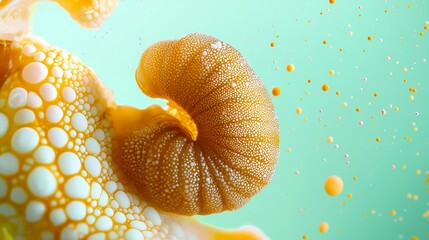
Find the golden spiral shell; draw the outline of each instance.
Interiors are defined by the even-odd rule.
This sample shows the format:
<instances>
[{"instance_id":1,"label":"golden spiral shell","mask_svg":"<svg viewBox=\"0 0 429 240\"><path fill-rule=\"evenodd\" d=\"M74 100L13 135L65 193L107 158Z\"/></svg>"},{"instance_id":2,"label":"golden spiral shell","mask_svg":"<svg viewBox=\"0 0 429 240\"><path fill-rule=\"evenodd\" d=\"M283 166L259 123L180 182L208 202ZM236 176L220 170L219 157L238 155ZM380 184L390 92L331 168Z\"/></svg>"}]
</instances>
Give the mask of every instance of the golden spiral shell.
<instances>
[{"instance_id":1,"label":"golden spiral shell","mask_svg":"<svg viewBox=\"0 0 429 240\"><path fill-rule=\"evenodd\" d=\"M169 102L170 110L165 111L158 107L150 107L140 127L129 132L123 140L120 147L121 157L118 161L123 170L134 183L146 200L164 210L184 215L207 214L240 208L266 185L273 175L279 151L279 126L270 98L261 81L237 50L213 37L200 34L191 34L181 39L173 41L162 41L148 48L142 56L136 75L138 84L144 93L155 98L164 98Z\"/></svg>"}]
</instances>

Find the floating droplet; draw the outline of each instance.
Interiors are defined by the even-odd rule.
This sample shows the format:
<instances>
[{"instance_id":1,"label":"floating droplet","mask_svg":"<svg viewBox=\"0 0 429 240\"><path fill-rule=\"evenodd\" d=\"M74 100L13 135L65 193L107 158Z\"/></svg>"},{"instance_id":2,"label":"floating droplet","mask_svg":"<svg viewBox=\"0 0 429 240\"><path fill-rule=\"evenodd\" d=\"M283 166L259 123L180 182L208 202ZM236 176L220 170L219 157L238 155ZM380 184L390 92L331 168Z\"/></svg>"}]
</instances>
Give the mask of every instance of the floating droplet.
<instances>
[{"instance_id":1,"label":"floating droplet","mask_svg":"<svg viewBox=\"0 0 429 240\"><path fill-rule=\"evenodd\" d=\"M319 229L320 233L324 234L324 233L328 232L329 228L329 224L327 222L323 222L319 225Z\"/></svg>"},{"instance_id":2,"label":"floating droplet","mask_svg":"<svg viewBox=\"0 0 429 240\"><path fill-rule=\"evenodd\" d=\"M322 90L326 92L327 91L329 90L329 85L327 84L323 84L322 86Z\"/></svg>"},{"instance_id":3,"label":"floating droplet","mask_svg":"<svg viewBox=\"0 0 429 240\"><path fill-rule=\"evenodd\" d=\"M343 188L343 182L341 178L337 176L331 176L327 178L325 182L325 190L328 195L332 196L336 196L340 194L342 192Z\"/></svg>"},{"instance_id":4,"label":"floating droplet","mask_svg":"<svg viewBox=\"0 0 429 240\"><path fill-rule=\"evenodd\" d=\"M275 87L272 89L272 95L275 96L279 96L281 92L280 89L281 88Z\"/></svg>"},{"instance_id":5,"label":"floating droplet","mask_svg":"<svg viewBox=\"0 0 429 240\"><path fill-rule=\"evenodd\" d=\"M293 72L295 70L295 66L293 64L289 64L286 66L286 70L289 72Z\"/></svg>"}]
</instances>

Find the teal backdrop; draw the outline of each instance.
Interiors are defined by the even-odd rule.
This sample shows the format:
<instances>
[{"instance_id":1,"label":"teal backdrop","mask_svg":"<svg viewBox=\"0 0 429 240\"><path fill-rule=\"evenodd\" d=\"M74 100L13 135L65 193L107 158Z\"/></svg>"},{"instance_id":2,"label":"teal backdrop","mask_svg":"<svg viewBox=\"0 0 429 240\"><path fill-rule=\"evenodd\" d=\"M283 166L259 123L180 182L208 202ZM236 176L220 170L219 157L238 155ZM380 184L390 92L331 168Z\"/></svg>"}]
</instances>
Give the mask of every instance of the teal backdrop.
<instances>
[{"instance_id":1,"label":"teal backdrop","mask_svg":"<svg viewBox=\"0 0 429 240\"><path fill-rule=\"evenodd\" d=\"M281 89L281 94L273 99L281 130L280 156L275 174L269 185L240 210L207 216L197 217L204 222L229 229L251 224L257 226L272 239L302 239L305 234L309 239L350 240L429 239L429 198L427 175L429 166L429 32L423 28L429 24L429 0L337 0L334 5L325 0L292 1L288 0L220 0L214 1L192 0L120 0L117 9L99 30L83 29L55 4L42 2L36 5L32 23L34 34L42 36L50 43L77 55L90 66L113 92L117 103L145 107L154 104L164 104L162 100L153 100L143 95L135 83L134 74L141 53L150 45L161 40L180 38L193 32L210 34L230 44L240 51L263 81L268 91L277 86ZM324 180L332 174L343 178L344 188L343 193L333 198L324 192ZM331 228L324 234L319 233L319 223L327 221ZM286 72L286 64L294 64L295 72ZM331 88L326 93L320 88L327 83ZM327 144L327 136L333 136L333 143ZM301 115L294 112L299 106L303 110Z\"/></svg>"}]
</instances>

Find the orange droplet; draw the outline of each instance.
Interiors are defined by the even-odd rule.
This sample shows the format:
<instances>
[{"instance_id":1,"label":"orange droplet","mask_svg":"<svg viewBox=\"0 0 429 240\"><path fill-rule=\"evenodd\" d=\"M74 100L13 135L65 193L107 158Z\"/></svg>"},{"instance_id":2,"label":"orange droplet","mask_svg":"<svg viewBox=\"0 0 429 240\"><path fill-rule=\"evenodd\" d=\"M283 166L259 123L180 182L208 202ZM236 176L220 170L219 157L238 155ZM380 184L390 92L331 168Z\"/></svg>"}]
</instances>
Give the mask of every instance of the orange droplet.
<instances>
[{"instance_id":1,"label":"orange droplet","mask_svg":"<svg viewBox=\"0 0 429 240\"><path fill-rule=\"evenodd\" d=\"M420 36L424 36L424 32L420 32L419 36L420 34Z\"/></svg>"},{"instance_id":2,"label":"orange droplet","mask_svg":"<svg viewBox=\"0 0 429 240\"><path fill-rule=\"evenodd\" d=\"M330 75L334 75L335 73L336 72L332 69L330 69L329 72Z\"/></svg>"},{"instance_id":3,"label":"orange droplet","mask_svg":"<svg viewBox=\"0 0 429 240\"><path fill-rule=\"evenodd\" d=\"M327 44L327 41L325 40L324 39L322 43L324 44Z\"/></svg>"},{"instance_id":4,"label":"orange droplet","mask_svg":"<svg viewBox=\"0 0 429 240\"><path fill-rule=\"evenodd\" d=\"M396 211L395 210L391 210L390 213L391 216L395 216L396 215Z\"/></svg>"},{"instance_id":5,"label":"orange droplet","mask_svg":"<svg viewBox=\"0 0 429 240\"><path fill-rule=\"evenodd\" d=\"M331 4L335 4L336 2L336 0L329 0L330 5Z\"/></svg>"},{"instance_id":6,"label":"orange droplet","mask_svg":"<svg viewBox=\"0 0 429 240\"><path fill-rule=\"evenodd\" d=\"M338 91L336 91L336 95L340 95L340 92Z\"/></svg>"},{"instance_id":7,"label":"orange droplet","mask_svg":"<svg viewBox=\"0 0 429 240\"><path fill-rule=\"evenodd\" d=\"M428 25L424 26L424 30L428 30L428 26L426 26Z\"/></svg>"},{"instance_id":8,"label":"orange droplet","mask_svg":"<svg viewBox=\"0 0 429 240\"><path fill-rule=\"evenodd\" d=\"M327 222L323 222L319 225L319 229L320 233L324 234L324 233L328 232L329 228L329 224Z\"/></svg>"},{"instance_id":9,"label":"orange droplet","mask_svg":"<svg viewBox=\"0 0 429 240\"><path fill-rule=\"evenodd\" d=\"M337 176L331 176L327 178L325 182L325 190L328 195L332 196L336 196L340 194L342 192L343 188L343 182L341 178Z\"/></svg>"},{"instance_id":10,"label":"orange droplet","mask_svg":"<svg viewBox=\"0 0 429 240\"><path fill-rule=\"evenodd\" d=\"M274 41L273 43L272 41L270 44L271 47L274 47L275 45Z\"/></svg>"},{"instance_id":11,"label":"orange droplet","mask_svg":"<svg viewBox=\"0 0 429 240\"><path fill-rule=\"evenodd\" d=\"M286 67L286 70L289 72L293 72L295 68L296 67L292 64L288 64Z\"/></svg>"},{"instance_id":12,"label":"orange droplet","mask_svg":"<svg viewBox=\"0 0 429 240\"><path fill-rule=\"evenodd\" d=\"M309 239L308 238L308 237L305 233L302 237L303 240Z\"/></svg>"},{"instance_id":13,"label":"orange droplet","mask_svg":"<svg viewBox=\"0 0 429 240\"><path fill-rule=\"evenodd\" d=\"M348 198L352 198L353 195L350 193L347 195Z\"/></svg>"},{"instance_id":14,"label":"orange droplet","mask_svg":"<svg viewBox=\"0 0 429 240\"><path fill-rule=\"evenodd\" d=\"M281 92L280 89L281 88L275 87L272 89L272 92L273 96L279 96Z\"/></svg>"},{"instance_id":15,"label":"orange droplet","mask_svg":"<svg viewBox=\"0 0 429 240\"><path fill-rule=\"evenodd\" d=\"M367 38L370 42L372 40L372 36L368 36Z\"/></svg>"},{"instance_id":16,"label":"orange droplet","mask_svg":"<svg viewBox=\"0 0 429 240\"><path fill-rule=\"evenodd\" d=\"M297 114L302 114L302 110L303 112L302 108L298 107L298 109L297 107L295 111L296 113Z\"/></svg>"},{"instance_id":17,"label":"orange droplet","mask_svg":"<svg viewBox=\"0 0 429 240\"><path fill-rule=\"evenodd\" d=\"M332 138L334 137L330 136L327 138L327 143L330 144L332 143L334 139Z\"/></svg>"},{"instance_id":18,"label":"orange droplet","mask_svg":"<svg viewBox=\"0 0 429 240\"><path fill-rule=\"evenodd\" d=\"M376 142L380 142L381 140L378 136L376 139Z\"/></svg>"},{"instance_id":19,"label":"orange droplet","mask_svg":"<svg viewBox=\"0 0 429 240\"><path fill-rule=\"evenodd\" d=\"M326 92L327 91L329 90L329 85L327 84L323 84L322 86L322 90Z\"/></svg>"},{"instance_id":20,"label":"orange droplet","mask_svg":"<svg viewBox=\"0 0 429 240\"><path fill-rule=\"evenodd\" d=\"M356 112L360 112L360 108L356 108Z\"/></svg>"},{"instance_id":21,"label":"orange droplet","mask_svg":"<svg viewBox=\"0 0 429 240\"><path fill-rule=\"evenodd\" d=\"M310 83L313 81L310 79L308 79L307 82Z\"/></svg>"},{"instance_id":22,"label":"orange droplet","mask_svg":"<svg viewBox=\"0 0 429 240\"><path fill-rule=\"evenodd\" d=\"M378 97L378 93L376 91L374 94L374 97Z\"/></svg>"}]
</instances>

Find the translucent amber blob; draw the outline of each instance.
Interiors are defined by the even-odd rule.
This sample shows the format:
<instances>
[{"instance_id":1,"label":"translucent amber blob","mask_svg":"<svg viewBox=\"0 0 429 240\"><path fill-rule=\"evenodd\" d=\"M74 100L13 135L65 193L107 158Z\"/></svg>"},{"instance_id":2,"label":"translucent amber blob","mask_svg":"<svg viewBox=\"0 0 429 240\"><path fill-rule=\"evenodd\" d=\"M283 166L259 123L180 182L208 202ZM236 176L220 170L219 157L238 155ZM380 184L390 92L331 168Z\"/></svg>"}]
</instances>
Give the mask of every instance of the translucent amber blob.
<instances>
[{"instance_id":1,"label":"translucent amber blob","mask_svg":"<svg viewBox=\"0 0 429 240\"><path fill-rule=\"evenodd\" d=\"M328 233L329 228L329 224L327 222L323 222L319 225L319 229L320 233L325 234L327 231Z\"/></svg>"},{"instance_id":2,"label":"translucent amber blob","mask_svg":"<svg viewBox=\"0 0 429 240\"><path fill-rule=\"evenodd\" d=\"M337 176L331 176L327 178L324 185L326 193L331 196L336 196L340 194L342 192L343 188L343 182L341 178Z\"/></svg>"}]
</instances>

